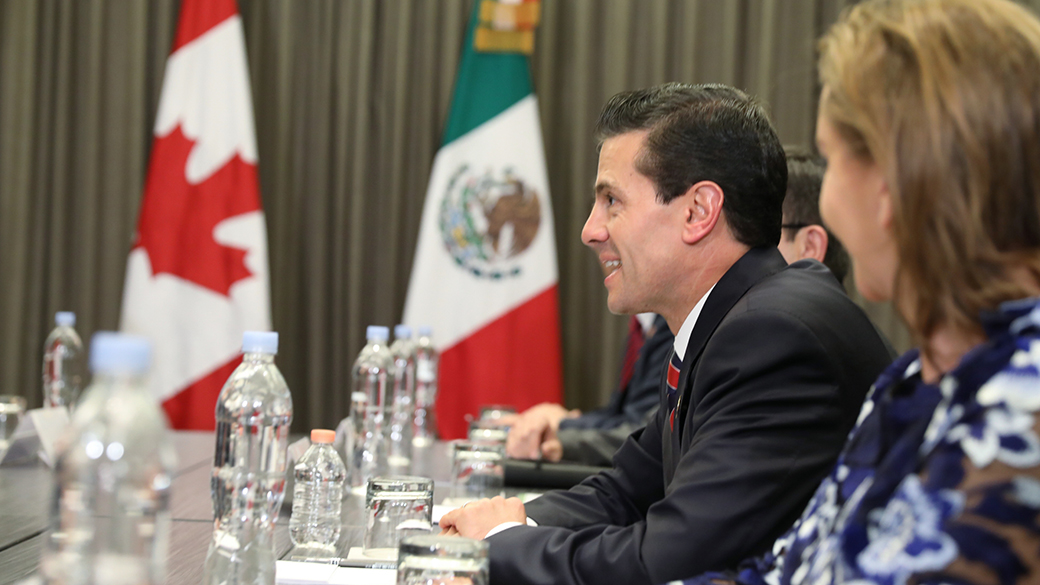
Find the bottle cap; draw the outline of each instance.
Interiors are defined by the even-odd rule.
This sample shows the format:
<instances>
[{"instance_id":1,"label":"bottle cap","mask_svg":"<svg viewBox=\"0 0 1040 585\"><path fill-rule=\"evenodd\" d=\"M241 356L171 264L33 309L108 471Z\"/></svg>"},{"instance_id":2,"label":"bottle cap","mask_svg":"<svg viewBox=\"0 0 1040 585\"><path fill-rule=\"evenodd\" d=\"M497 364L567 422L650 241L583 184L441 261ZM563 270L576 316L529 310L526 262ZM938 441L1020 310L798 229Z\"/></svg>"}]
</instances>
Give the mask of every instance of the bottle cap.
<instances>
[{"instance_id":1,"label":"bottle cap","mask_svg":"<svg viewBox=\"0 0 1040 585\"><path fill-rule=\"evenodd\" d=\"M394 329L394 335L396 339L410 339L412 336L412 331L410 326L403 324L397 324Z\"/></svg>"},{"instance_id":2,"label":"bottle cap","mask_svg":"<svg viewBox=\"0 0 1040 585\"><path fill-rule=\"evenodd\" d=\"M254 331L247 331L243 333L243 344L242 349L243 353L261 353L273 355L277 355L278 345L278 332Z\"/></svg>"},{"instance_id":3,"label":"bottle cap","mask_svg":"<svg viewBox=\"0 0 1040 585\"><path fill-rule=\"evenodd\" d=\"M367 327L366 333L366 337L368 341L384 342L388 340L389 336L389 327L384 326L371 325Z\"/></svg>"},{"instance_id":4,"label":"bottle cap","mask_svg":"<svg viewBox=\"0 0 1040 585\"><path fill-rule=\"evenodd\" d=\"M60 311L55 314L55 319L56 325L64 327L73 327L76 322L76 317L74 312L64 311Z\"/></svg>"},{"instance_id":5,"label":"bottle cap","mask_svg":"<svg viewBox=\"0 0 1040 585\"><path fill-rule=\"evenodd\" d=\"M420 325L418 328L418 334L421 336L432 336L432 330L431 326L427 325Z\"/></svg>"},{"instance_id":6,"label":"bottle cap","mask_svg":"<svg viewBox=\"0 0 1040 585\"><path fill-rule=\"evenodd\" d=\"M150 364L151 354L151 344L146 338L137 336L105 331L94 333L92 338L90 350L90 365L93 372L142 374L146 373Z\"/></svg>"},{"instance_id":7,"label":"bottle cap","mask_svg":"<svg viewBox=\"0 0 1040 585\"><path fill-rule=\"evenodd\" d=\"M334 430L322 429L312 429L310 436L311 443L330 443L328 444L334 443L336 434Z\"/></svg>"}]
</instances>

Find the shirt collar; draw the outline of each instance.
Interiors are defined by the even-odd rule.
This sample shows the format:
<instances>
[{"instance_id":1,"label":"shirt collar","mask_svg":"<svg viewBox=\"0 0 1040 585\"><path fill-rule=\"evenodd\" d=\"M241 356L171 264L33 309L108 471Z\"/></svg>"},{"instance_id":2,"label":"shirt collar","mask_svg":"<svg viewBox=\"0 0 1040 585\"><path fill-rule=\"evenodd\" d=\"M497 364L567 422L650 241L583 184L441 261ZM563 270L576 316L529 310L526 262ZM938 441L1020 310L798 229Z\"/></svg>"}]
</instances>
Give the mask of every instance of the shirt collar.
<instances>
[{"instance_id":1,"label":"shirt collar","mask_svg":"<svg viewBox=\"0 0 1040 585\"><path fill-rule=\"evenodd\" d=\"M693 330L706 301L717 283L712 285L708 292L703 295L695 305L687 317L675 336L673 347L676 355L682 360L684 360L688 343Z\"/></svg>"},{"instance_id":2,"label":"shirt collar","mask_svg":"<svg viewBox=\"0 0 1040 585\"><path fill-rule=\"evenodd\" d=\"M635 315L639 322L643 331L644 335L649 333L650 329L652 328L656 318L656 314L652 312L648 312Z\"/></svg>"}]
</instances>

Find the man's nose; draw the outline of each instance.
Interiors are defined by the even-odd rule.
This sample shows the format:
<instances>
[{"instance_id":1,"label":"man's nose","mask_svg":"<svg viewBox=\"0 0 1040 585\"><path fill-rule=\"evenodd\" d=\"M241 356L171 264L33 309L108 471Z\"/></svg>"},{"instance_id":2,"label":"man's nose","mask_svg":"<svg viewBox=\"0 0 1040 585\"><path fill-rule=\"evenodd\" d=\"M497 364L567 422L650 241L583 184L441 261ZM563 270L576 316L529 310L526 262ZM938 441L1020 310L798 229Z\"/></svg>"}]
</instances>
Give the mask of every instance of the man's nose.
<instances>
[{"instance_id":1,"label":"man's nose","mask_svg":"<svg viewBox=\"0 0 1040 585\"><path fill-rule=\"evenodd\" d=\"M581 237L584 244L588 246L592 246L605 241L607 236L603 212L597 205L593 205L590 215L585 223L581 233Z\"/></svg>"}]
</instances>

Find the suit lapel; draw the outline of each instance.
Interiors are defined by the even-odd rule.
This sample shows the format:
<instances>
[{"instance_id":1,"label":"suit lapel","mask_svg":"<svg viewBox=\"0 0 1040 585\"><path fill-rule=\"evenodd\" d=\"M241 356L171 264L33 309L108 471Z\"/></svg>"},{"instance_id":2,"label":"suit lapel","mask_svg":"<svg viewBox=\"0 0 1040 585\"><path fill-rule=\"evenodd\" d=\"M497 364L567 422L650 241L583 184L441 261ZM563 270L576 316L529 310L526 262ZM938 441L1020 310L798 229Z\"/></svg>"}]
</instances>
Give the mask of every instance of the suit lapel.
<instances>
[{"instance_id":1,"label":"suit lapel","mask_svg":"<svg viewBox=\"0 0 1040 585\"><path fill-rule=\"evenodd\" d=\"M751 249L743 256L723 275L709 295L693 329L687 346L678 384L680 399L676 415L677 430L674 434L676 453L678 453L679 441L690 399L690 377L708 340L714 332L721 321L750 288L765 278L780 271L786 266L786 262L775 247L760 247Z\"/></svg>"}]
</instances>

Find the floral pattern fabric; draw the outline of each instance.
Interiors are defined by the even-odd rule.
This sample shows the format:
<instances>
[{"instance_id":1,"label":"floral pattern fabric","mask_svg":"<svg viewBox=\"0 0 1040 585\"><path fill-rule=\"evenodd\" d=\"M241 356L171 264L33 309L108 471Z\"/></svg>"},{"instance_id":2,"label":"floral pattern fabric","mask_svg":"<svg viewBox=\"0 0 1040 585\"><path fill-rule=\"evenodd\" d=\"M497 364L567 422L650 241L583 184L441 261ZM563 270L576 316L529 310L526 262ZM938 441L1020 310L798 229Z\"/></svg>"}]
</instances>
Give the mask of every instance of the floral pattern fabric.
<instances>
[{"instance_id":1,"label":"floral pattern fabric","mask_svg":"<svg viewBox=\"0 0 1040 585\"><path fill-rule=\"evenodd\" d=\"M798 521L763 557L745 561L736 573L710 573L683 581L688 585L717 585L723 581L748 585L891 585L939 583L972 585L1040 583L1040 298L1005 303L999 311L982 316L988 340L971 351L936 386L922 381L919 354L914 350L898 358L879 378L865 401L859 419L833 471L821 484Z\"/></svg>"}]
</instances>

